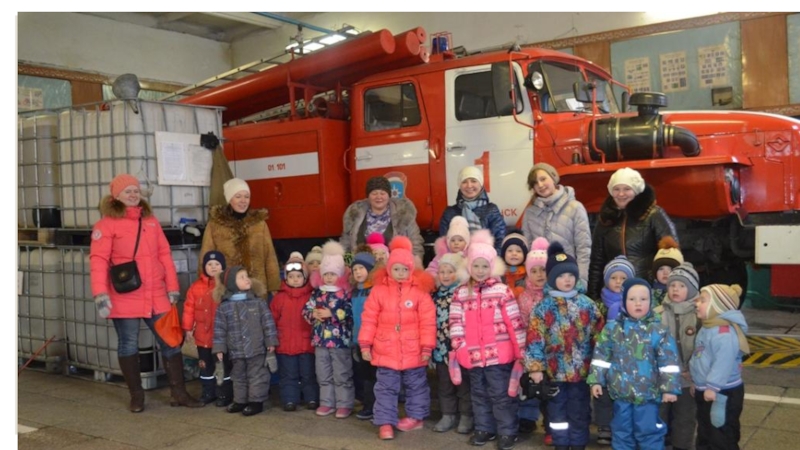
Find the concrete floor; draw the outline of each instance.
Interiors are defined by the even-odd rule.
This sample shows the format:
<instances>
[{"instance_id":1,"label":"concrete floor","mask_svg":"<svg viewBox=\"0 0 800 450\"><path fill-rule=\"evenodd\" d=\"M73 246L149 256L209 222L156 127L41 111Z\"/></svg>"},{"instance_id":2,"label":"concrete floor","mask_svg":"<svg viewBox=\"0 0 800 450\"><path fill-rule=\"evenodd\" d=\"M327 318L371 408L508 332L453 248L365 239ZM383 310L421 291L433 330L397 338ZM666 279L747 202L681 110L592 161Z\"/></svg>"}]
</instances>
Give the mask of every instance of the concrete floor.
<instances>
[{"instance_id":1,"label":"concrete floor","mask_svg":"<svg viewBox=\"0 0 800 450\"><path fill-rule=\"evenodd\" d=\"M146 391L146 411L137 415L127 411L128 393L121 382L104 383L92 381L90 377L56 375L27 369L18 377L18 448L22 450L71 449L89 450L180 449L194 450L273 449L373 449L396 448L433 449L468 448L467 437L453 432L441 434L430 430L440 414L434 410L433 418L426 421L426 429L406 433L398 432L395 441L378 441L376 428L367 421L359 421L353 416L347 419L319 418L310 411L284 412L278 407L277 397L273 392L271 409L253 417L225 413L223 409L210 405L202 409L172 408L168 405L168 387ZM746 368L744 375L748 397L758 396L758 401L747 397L742 418L742 448L748 450L795 450L800 447L800 369ZM516 448L544 449L541 430L530 436L522 437ZM191 394L199 394L199 381L186 383Z\"/></svg>"}]
</instances>

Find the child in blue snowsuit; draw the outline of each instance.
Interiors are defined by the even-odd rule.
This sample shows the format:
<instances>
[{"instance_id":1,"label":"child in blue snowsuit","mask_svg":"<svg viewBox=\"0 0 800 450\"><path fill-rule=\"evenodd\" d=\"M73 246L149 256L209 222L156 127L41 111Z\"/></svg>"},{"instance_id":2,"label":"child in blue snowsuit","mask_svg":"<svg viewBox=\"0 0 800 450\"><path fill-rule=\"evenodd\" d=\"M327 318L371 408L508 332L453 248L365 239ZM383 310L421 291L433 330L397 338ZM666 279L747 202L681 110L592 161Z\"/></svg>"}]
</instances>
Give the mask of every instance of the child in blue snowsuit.
<instances>
[{"instance_id":1,"label":"child in blue snowsuit","mask_svg":"<svg viewBox=\"0 0 800 450\"><path fill-rule=\"evenodd\" d=\"M614 402L611 427L614 450L634 450L638 448L652 450L663 449L667 428L658 415L660 402L675 402L681 391L679 376L680 368L676 344L673 337L660 323L651 309L651 286L644 279L632 278L623 283L623 304L617 319L607 324L596 343L588 382L595 398L600 397L605 386Z\"/></svg>"}]
</instances>

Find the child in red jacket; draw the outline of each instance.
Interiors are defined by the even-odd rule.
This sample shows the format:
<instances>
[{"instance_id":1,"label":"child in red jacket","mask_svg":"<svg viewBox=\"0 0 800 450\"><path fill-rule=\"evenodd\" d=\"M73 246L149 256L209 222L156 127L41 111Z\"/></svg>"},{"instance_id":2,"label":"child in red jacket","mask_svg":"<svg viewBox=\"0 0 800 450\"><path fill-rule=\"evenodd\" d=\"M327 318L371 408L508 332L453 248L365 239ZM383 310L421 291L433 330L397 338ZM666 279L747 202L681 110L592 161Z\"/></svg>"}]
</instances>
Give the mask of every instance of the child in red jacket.
<instances>
[{"instance_id":1,"label":"child in red jacket","mask_svg":"<svg viewBox=\"0 0 800 450\"><path fill-rule=\"evenodd\" d=\"M216 360L211 351L213 344L214 323L217 305L212 296L215 285L215 276L223 271L226 263L224 255L217 251L209 251L203 257L203 273L190 287L187 292L182 315L182 327L185 331L187 339L194 337L198 352L202 393L200 400L206 405L218 399L217 406L225 406L232 401L232 384L230 380L230 373L231 365L226 356L223 361L225 368L225 380L218 394L214 375Z\"/></svg>"},{"instance_id":2,"label":"child in red jacket","mask_svg":"<svg viewBox=\"0 0 800 450\"><path fill-rule=\"evenodd\" d=\"M403 432L422 428L424 419L430 413L430 389L427 382L426 369L436 342L436 309L429 294L435 285L433 278L421 269L416 270L411 241L405 236L396 236L390 244L390 254L386 266L376 270L373 280L374 285L365 305L358 339L363 359L377 367L377 381L374 388L375 399L373 423L380 426L379 435L380 439L394 439L394 425ZM407 417L398 421L398 399L401 385L406 389L405 409Z\"/></svg>"},{"instance_id":3,"label":"child in red jacket","mask_svg":"<svg viewBox=\"0 0 800 450\"><path fill-rule=\"evenodd\" d=\"M278 363L280 396L284 411L295 411L301 399L305 400L307 409L316 410L319 403L319 387L316 380L314 348L311 344L311 326L302 316L304 308L311 296L312 288L308 280L308 269L300 252L292 252L284 267L285 279L279 291L272 300L270 308L277 327L279 344L276 349Z\"/></svg>"}]
</instances>

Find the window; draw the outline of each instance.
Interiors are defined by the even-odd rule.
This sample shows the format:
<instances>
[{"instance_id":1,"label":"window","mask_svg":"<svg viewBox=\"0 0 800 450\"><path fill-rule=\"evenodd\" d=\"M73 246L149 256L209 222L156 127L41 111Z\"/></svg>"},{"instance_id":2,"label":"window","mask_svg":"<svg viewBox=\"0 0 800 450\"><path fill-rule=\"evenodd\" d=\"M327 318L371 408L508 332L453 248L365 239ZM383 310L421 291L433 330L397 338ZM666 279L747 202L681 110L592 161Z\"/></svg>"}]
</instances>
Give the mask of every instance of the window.
<instances>
[{"instance_id":1,"label":"window","mask_svg":"<svg viewBox=\"0 0 800 450\"><path fill-rule=\"evenodd\" d=\"M580 102L575 99L573 88L574 82L584 82L583 74L578 66L559 63L547 62L533 65L528 70L542 70L545 80L545 87L541 93L541 103L543 112L591 112L592 104ZM598 105L599 113L619 113L609 82L597 75L590 72L589 79L596 82L598 87L606 93L606 100Z\"/></svg>"},{"instance_id":2,"label":"window","mask_svg":"<svg viewBox=\"0 0 800 450\"><path fill-rule=\"evenodd\" d=\"M414 84L409 83L405 84L370 89L365 92L365 131L375 131L404 128L419 125L421 121L421 116Z\"/></svg>"},{"instance_id":3,"label":"window","mask_svg":"<svg viewBox=\"0 0 800 450\"><path fill-rule=\"evenodd\" d=\"M476 120L490 117L509 116L513 114L511 110L503 114L498 114L493 95L492 78L492 71L483 72L460 75L455 80L455 99L456 103L455 107L456 117L458 121ZM517 113L522 112L521 103L521 92L517 86L517 91L516 95L518 104Z\"/></svg>"}]
</instances>

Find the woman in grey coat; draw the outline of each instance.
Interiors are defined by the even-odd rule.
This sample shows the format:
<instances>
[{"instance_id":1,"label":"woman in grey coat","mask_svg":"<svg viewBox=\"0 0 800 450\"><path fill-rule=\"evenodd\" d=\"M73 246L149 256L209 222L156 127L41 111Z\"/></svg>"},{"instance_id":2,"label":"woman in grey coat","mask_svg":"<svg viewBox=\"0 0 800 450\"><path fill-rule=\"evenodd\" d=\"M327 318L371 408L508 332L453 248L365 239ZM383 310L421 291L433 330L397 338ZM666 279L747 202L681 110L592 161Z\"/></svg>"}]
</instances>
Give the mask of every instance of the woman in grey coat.
<instances>
[{"instance_id":1,"label":"woman in grey coat","mask_svg":"<svg viewBox=\"0 0 800 450\"><path fill-rule=\"evenodd\" d=\"M591 234L586 208L575 197L573 188L559 184L559 176L555 168L545 163L538 163L532 167L529 173L527 182L533 196L529 206L525 209L522 219L522 230L526 239L531 242L538 237L544 237L551 243L558 240L563 246L566 253L574 256L577 260L580 278L586 286L588 279L592 241Z\"/></svg>"},{"instance_id":2,"label":"woman in grey coat","mask_svg":"<svg viewBox=\"0 0 800 450\"><path fill-rule=\"evenodd\" d=\"M393 237L399 235L408 237L413 245L413 253L421 266L424 252L423 241L416 220L416 209L412 202L405 198L391 198L391 185L388 179L384 177L374 177L368 180L366 187L366 199L358 200L351 204L345 212L343 218L343 231L340 241L346 252L353 252L359 244L366 244L366 237L375 232L382 234L384 238L384 242L389 243Z\"/></svg>"}]
</instances>

